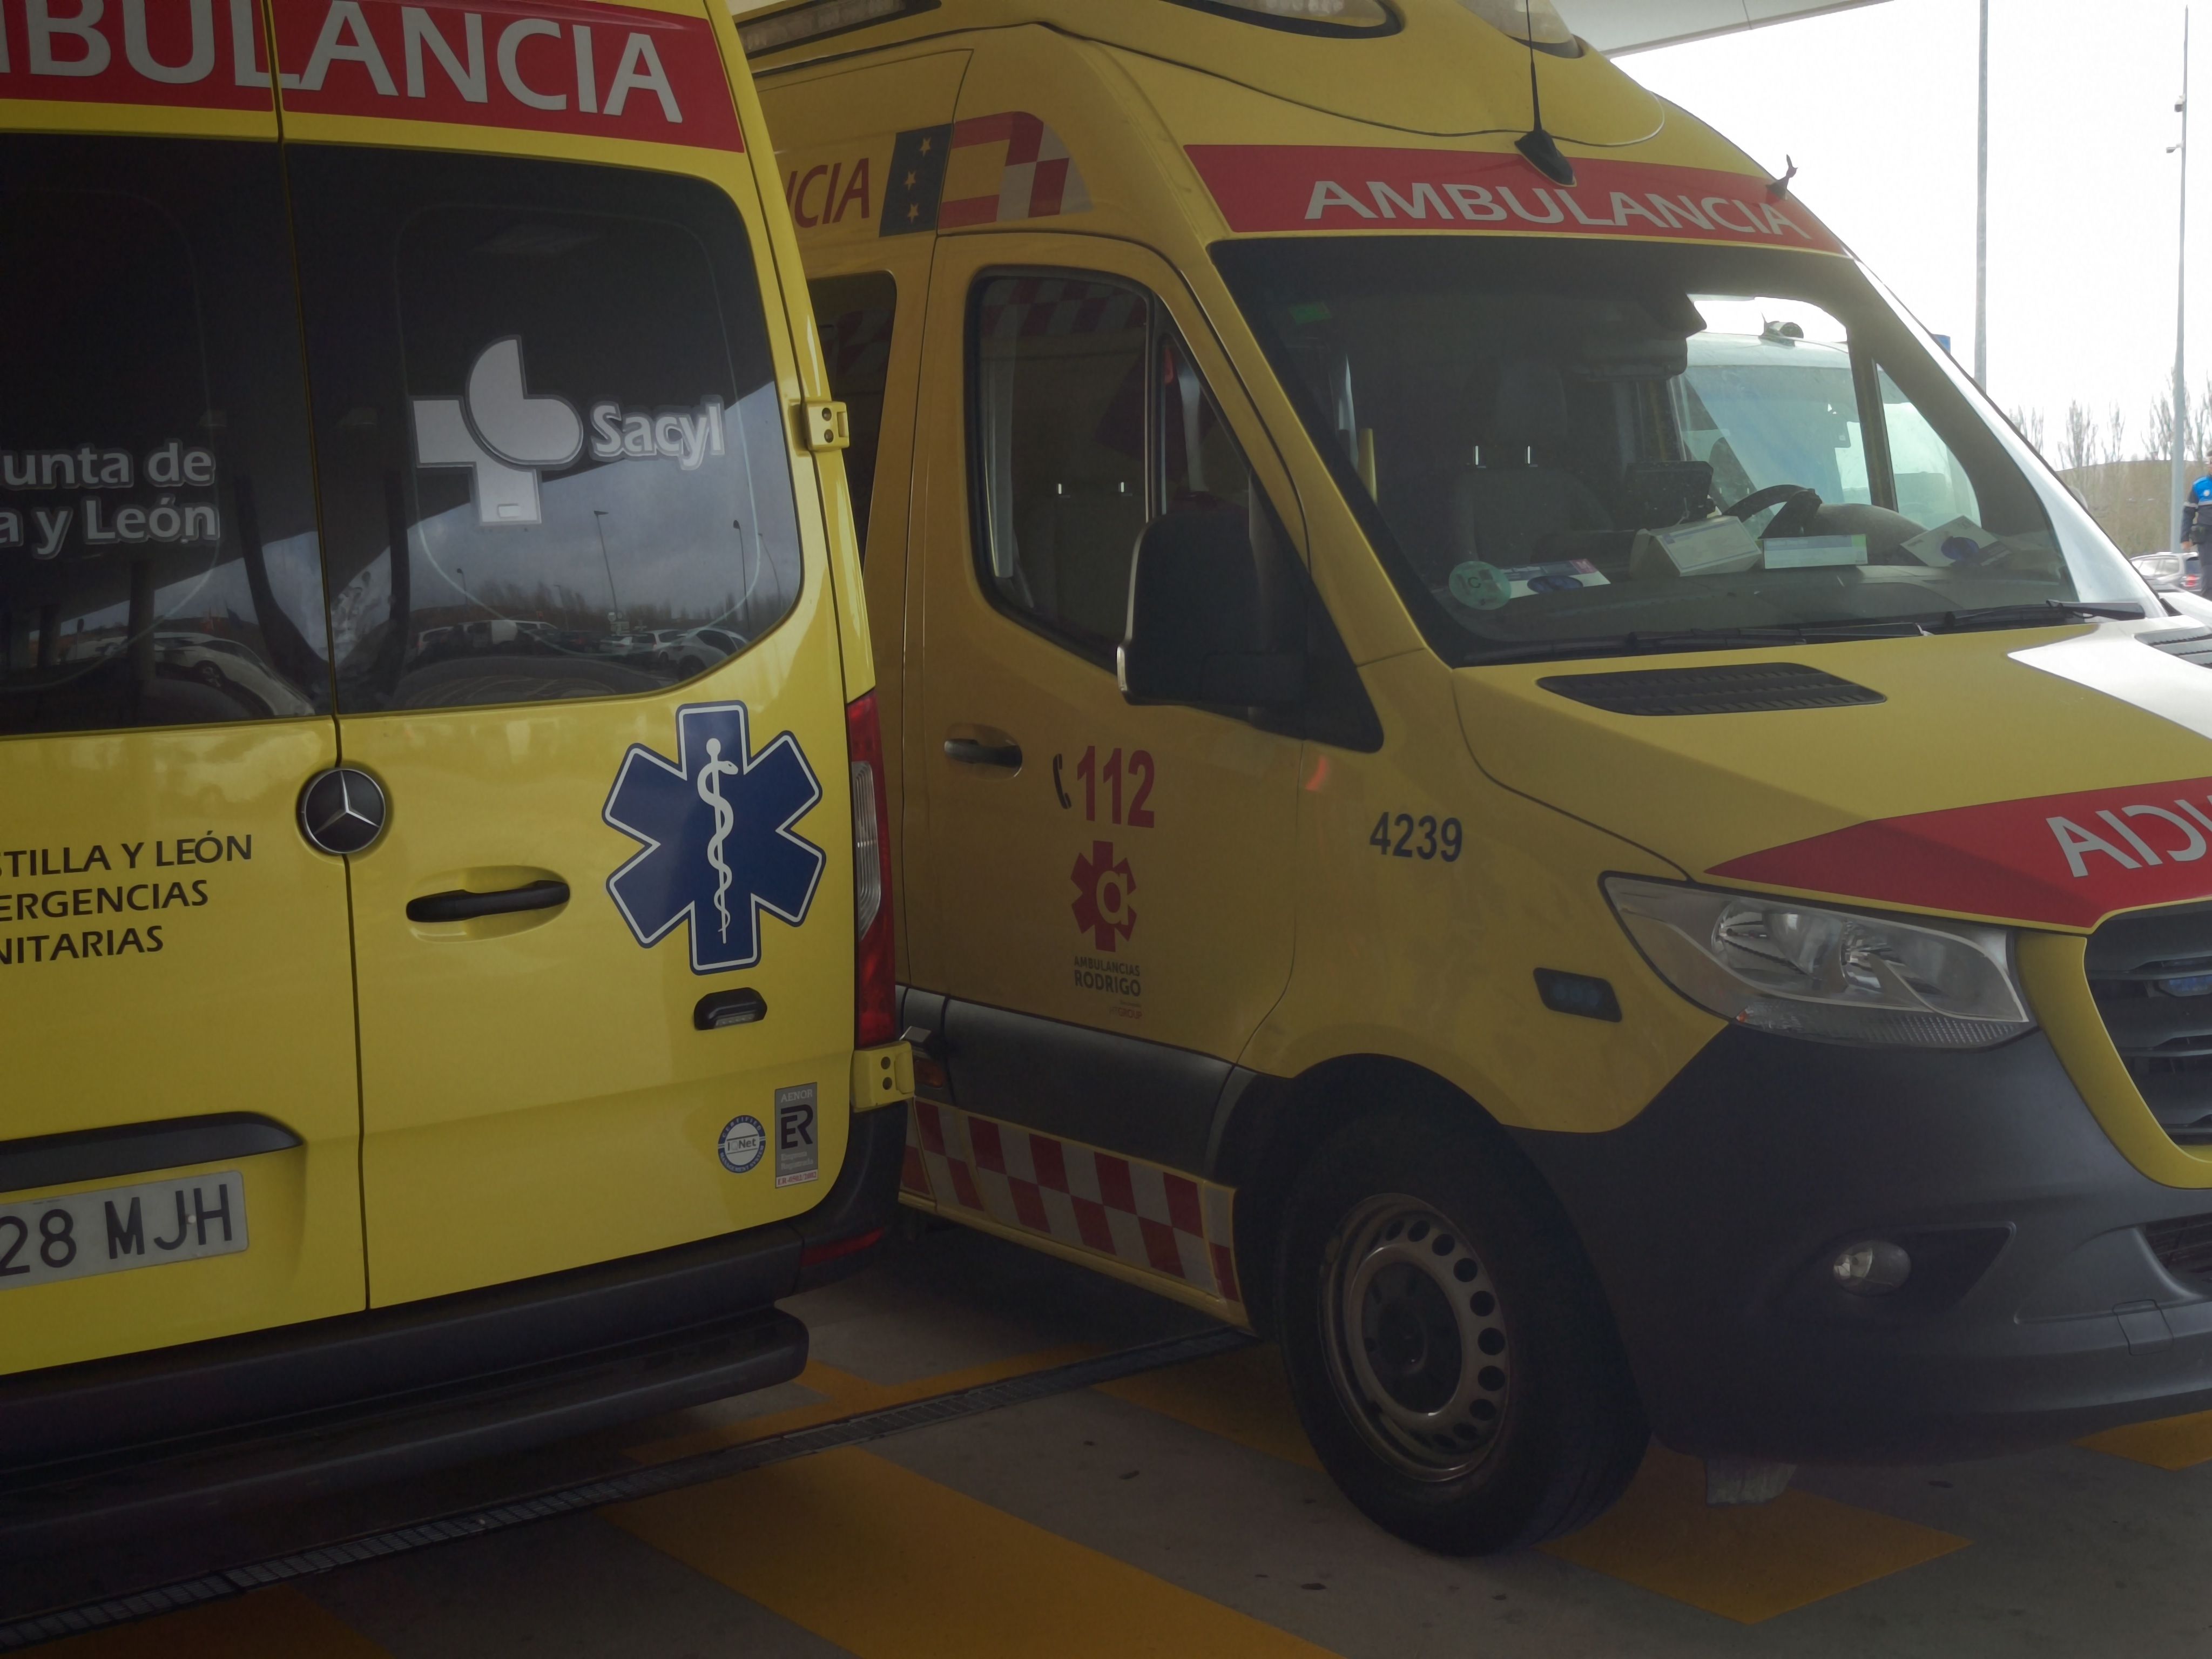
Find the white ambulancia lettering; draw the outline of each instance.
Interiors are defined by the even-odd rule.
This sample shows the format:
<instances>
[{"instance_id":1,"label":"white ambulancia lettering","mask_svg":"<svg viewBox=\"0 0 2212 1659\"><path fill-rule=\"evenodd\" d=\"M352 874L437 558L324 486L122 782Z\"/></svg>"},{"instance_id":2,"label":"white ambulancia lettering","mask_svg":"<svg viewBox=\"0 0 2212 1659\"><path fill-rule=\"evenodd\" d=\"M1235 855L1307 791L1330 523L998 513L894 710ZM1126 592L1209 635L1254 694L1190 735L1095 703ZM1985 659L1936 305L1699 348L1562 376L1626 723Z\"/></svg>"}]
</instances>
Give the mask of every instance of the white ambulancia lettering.
<instances>
[{"instance_id":1,"label":"white ambulancia lettering","mask_svg":"<svg viewBox=\"0 0 2212 1659\"><path fill-rule=\"evenodd\" d=\"M529 86L521 77L517 58L522 40L539 35L558 38L561 32L558 24L542 19L524 19L510 24L501 34L496 53L501 83L513 96L529 106L547 111L566 110L568 101L565 94L545 94Z\"/></svg>"},{"instance_id":2,"label":"white ambulancia lettering","mask_svg":"<svg viewBox=\"0 0 2212 1659\"><path fill-rule=\"evenodd\" d=\"M1376 212L1355 197L1341 185L1333 180L1319 180L1315 185L1306 216L1309 222L1319 221L1330 207L1347 208L1363 218L1370 220L1376 217Z\"/></svg>"},{"instance_id":3,"label":"white ambulancia lettering","mask_svg":"<svg viewBox=\"0 0 2212 1659\"><path fill-rule=\"evenodd\" d=\"M180 65L165 65L155 58L149 45L146 20L147 0L121 0L125 57L132 68L149 80L170 85L194 84L209 77L216 59L212 0L189 0L188 11L191 44L189 58Z\"/></svg>"},{"instance_id":4,"label":"white ambulancia lettering","mask_svg":"<svg viewBox=\"0 0 2212 1659\"><path fill-rule=\"evenodd\" d=\"M365 67L379 95L398 96L397 88L357 0L333 0L304 71L300 76L279 75L279 84L288 90L321 91L331 64L340 62L357 62Z\"/></svg>"},{"instance_id":5,"label":"white ambulancia lettering","mask_svg":"<svg viewBox=\"0 0 2212 1659\"><path fill-rule=\"evenodd\" d=\"M58 18L52 15L49 0L25 0L30 73L38 76L92 77L106 72L112 55L107 40L97 27L105 13L105 0L84 0L75 16ZM66 58L56 58L54 48L56 36L70 36L82 55Z\"/></svg>"},{"instance_id":6,"label":"white ambulancia lettering","mask_svg":"<svg viewBox=\"0 0 2212 1659\"><path fill-rule=\"evenodd\" d=\"M483 21L479 15L469 12L464 18L466 63L458 59L430 14L420 7L406 6L401 11L406 91L410 98L425 97L423 50L426 46L465 101L482 104L489 100L484 58Z\"/></svg>"},{"instance_id":7,"label":"white ambulancia lettering","mask_svg":"<svg viewBox=\"0 0 2212 1659\"><path fill-rule=\"evenodd\" d=\"M2157 854L2120 817L2110 810L2102 810L2097 815L2132 847L2145 865L2154 866L2162 862Z\"/></svg>"},{"instance_id":8,"label":"white ambulancia lettering","mask_svg":"<svg viewBox=\"0 0 2212 1659\"><path fill-rule=\"evenodd\" d=\"M625 30L611 76L596 58L594 26L542 16L489 15L440 5L388 4L380 0L328 0L303 68L277 76L283 89L362 101L364 96L425 102L441 111L430 118L471 118L459 106L519 106L544 116L584 115L620 123L639 94L637 117L682 126L686 116L653 32ZM24 0L33 23L33 64L54 61L49 37L72 33L83 42L85 56L38 72L87 76L104 70L109 46L94 27L109 0L78 0L84 9L76 17L49 20L46 9L58 0ZM212 8L216 0L182 0L193 9L193 54L182 68L145 67L132 47L132 63L154 78L204 78L213 68ZM252 0L231 0L236 77L240 84L254 83ZM143 7L157 0L124 0L127 20L140 18L134 40L143 41ZM368 84L341 72L333 81L333 66L358 64ZM0 70L5 70L5 40L0 40ZM547 125L532 117L523 125Z\"/></svg>"},{"instance_id":9,"label":"white ambulancia lettering","mask_svg":"<svg viewBox=\"0 0 2212 1659\"><path fill-rule=\"evenodd\" d=\"M665 118L671 125L681 124L684 118L665 70L651 37L641 33L629 33L623 55L610 86L604 112L611 118L622 116L631 90L653 91L659 98Z\"/></svg>"},{"instance_id":10,"label":"white ambulancia lettering","mask_svg":"<svg viewBox=\"0 0 2212 1659\"><path fill-rule=\"evenodd\" d=\"M259 57L260 33L252 0L229 0L234 82L237 86L259 88L265 84L268 73Z\"/></svg>"},{"instance_id":11,"label":"white ambulancia lettering","mask_svg":"<svg viewBox=\"0 0 2212 1659\"><path fill-rule=\"evenodd\" d=\"M2072 875L2078 879L2088 875L2084 854L2100 853L2115 860L2124 870L2133 871L2141 867L2137 861L2108 842L2064 817L2051 817L2046 820L2068 861Z\"/></svg>"},{"instance_id":12,"label":"white ambulancia lettering","mask_svg":"<svg viewBox=\"0 0 2212 1659\"><path fill-rule=\"evenodd\" d=\"M1370 181L1370 192L1382 218L1390 219L1402 216L1412 220L1427 219L1431 204L1438 219L1448 221L1454 216L1434 185L1419 182L1412 186L1411 200L1400 195L1385 182Z\"/></svg>"},{"instance_id":13,"label":"white ambulancia lettering","mask_svg":"<svg viewBox=\"0 0 2212 1659\"><path fill-rule=\"evenodd\" d=\"M2166 808L2151 805L2136 805L2123 809L2123 816L2127 818L2155 817L2174 825L2187 839L2182 848L2164 849L2165 859L2175 863L2193 862L2203 857L2208 850L2208 843L2205 837L2194 824ZM2176 802L2186 809L2187 802Z\"/></svg>"},{"instance_id":14,"label":"white ambulancia lettering","mask_svg":"<svg viewBox=\"0 0 2212 1659\"><path fill-rule=\"evenodd\" d=\"M557 396L532 396L526 388L520 340L512 336L488 345L474 361L463 398L414 398L412 404L418 461L424 467L468 466L474 471L473 490L481 524L520 526L542 523L538 473L572 464L583 451L583 428L572 404Z\"/></svg>"}]
</instances>

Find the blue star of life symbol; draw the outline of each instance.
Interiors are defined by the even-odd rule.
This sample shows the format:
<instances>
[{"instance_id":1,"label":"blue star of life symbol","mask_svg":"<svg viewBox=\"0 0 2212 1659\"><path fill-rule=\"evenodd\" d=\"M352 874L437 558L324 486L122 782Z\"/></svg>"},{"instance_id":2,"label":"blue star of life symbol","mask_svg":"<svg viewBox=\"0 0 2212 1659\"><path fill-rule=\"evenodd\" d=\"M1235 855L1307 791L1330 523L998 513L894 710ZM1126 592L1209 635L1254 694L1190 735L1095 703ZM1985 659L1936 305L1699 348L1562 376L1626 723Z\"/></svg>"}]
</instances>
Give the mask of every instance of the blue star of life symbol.
<instances>
[{"instance_id":1,"label":"blue star of life symbol","mask_svg":"<svg viewBox=\"0 0 2212 1659\"><path fill-rule=\"evenodd\" d=\"M826 862L823 850L794 833L792 827L822 799L822 787L792 733L786 732L755 756L749 747L749 713L742 702L684 707L678 712L678 758L675 763L641 744L628 750L603 811L604 821L645 846L608 879L608 892L640 944L650 948L689 917L693 972L706 975L755 966L761 957L760 913L764 911L794 927L804 922Z\"/></svg>"}]
</instances>

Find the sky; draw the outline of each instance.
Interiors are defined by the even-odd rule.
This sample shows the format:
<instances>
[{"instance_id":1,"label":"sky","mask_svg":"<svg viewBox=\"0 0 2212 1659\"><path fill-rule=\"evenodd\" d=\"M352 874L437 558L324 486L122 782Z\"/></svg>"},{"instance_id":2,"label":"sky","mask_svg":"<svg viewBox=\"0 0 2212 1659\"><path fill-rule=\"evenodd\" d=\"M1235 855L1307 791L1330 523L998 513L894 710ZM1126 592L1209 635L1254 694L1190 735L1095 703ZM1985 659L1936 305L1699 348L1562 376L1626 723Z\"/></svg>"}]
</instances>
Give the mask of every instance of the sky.
<instances>
[{"instance_id":1,"label":"sky","mask_svg":"<svg viewBox=\"0 0 2212 1659\"><path fill-rule=\"evenodd\" d=\"M2171 385L2175 338L2179 159L2165 152L2179 137L2182 0L1992 0L1989 391L2000 405L2044 412L2052 453L2069 401L2125 414L2134 453L2147 449L2148 408ZM1699 116L1777 171L1794 156L1800 197L1851 246L1933 332L1950 335L1961 363L1973 363L1978 0L1888 0L1859 9L1620 58L1620 66L1653 90ZM2197 6L2198 92L2190 188L2192 399L2212 368L2212 4Z\"/></svg>"}]
</instances>

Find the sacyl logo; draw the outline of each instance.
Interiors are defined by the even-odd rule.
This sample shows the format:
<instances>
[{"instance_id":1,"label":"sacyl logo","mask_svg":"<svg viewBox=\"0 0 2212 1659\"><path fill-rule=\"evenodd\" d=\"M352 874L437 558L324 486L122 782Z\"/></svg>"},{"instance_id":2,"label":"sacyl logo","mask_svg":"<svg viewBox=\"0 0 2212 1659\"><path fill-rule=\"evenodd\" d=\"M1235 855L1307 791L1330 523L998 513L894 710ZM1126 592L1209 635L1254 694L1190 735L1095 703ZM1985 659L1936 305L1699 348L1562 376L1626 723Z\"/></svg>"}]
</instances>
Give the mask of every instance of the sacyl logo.
<instances>
[{"instance_id":1,"label":"sacyl logo","mask_svg":"<svg viewBox=\"0 0 2212 1659\"><path fill-rule=\"evenodd\" d=\"M792 733L783 733L756 756L749 748L749 714L742 702L687 707L678 711L678 759L673 763L641 744L629 750L604 810L605 822L646 845L609 879L608 890L639 944L651 947L689 917L693 971L703 975L754 966L761 957L759 912L765 911L793 926L803 924L826 861L824 852L793 832L793 826L820 801L823 791Z\"/></svg>"},{"instance_id":2,"label":"sacyl logo","mask_svg":"<svg viewBox=\"0 0 2212 1659\"><path fill-rule=\"evenodd\" d=\"M538 473L573 465L583 450L584 427L575 410L565 398L527 392L520 338L513 336L493 342L478 355L468 374L464 395L458 398L420 398L411 399L418 464L425 468L467 466L473 469L472 489L480 523L485 526L526 526L542 523Z\"/></svg>"}]
</instances>

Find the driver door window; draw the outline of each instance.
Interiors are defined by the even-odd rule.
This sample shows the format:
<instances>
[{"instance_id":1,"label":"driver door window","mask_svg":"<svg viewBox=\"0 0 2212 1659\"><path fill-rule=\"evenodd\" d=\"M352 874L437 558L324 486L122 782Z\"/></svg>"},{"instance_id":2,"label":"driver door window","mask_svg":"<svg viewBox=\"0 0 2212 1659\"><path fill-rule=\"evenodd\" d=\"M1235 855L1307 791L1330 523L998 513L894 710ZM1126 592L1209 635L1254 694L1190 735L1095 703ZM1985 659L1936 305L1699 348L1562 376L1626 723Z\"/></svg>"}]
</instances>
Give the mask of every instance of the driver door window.
<instances>
[{"instance_id":1,"label":"driver door window","mask_svg":"<svg viewBox=\"0 0 2212 1659\"><path fill-rule=\"evenodd\" d=\"M1001 275L978 286L974 318L973 407L980 483L978 574L998 605L1093 660L1107 664L1125 629L1131 564L1138 540L1152 519L1176 512L1251 509L1252 474L1186 347L1148 293L1108 279Z\"/></svg>"}]
</instances>

